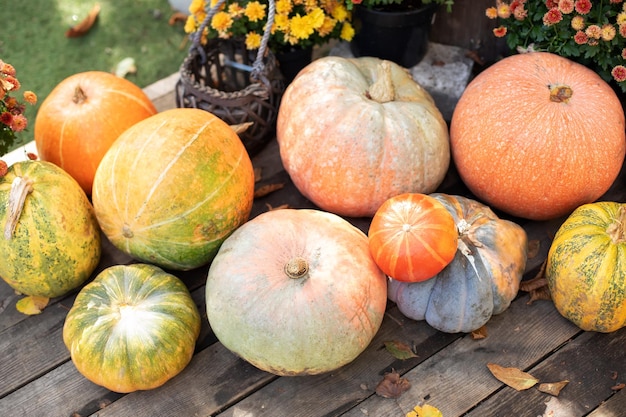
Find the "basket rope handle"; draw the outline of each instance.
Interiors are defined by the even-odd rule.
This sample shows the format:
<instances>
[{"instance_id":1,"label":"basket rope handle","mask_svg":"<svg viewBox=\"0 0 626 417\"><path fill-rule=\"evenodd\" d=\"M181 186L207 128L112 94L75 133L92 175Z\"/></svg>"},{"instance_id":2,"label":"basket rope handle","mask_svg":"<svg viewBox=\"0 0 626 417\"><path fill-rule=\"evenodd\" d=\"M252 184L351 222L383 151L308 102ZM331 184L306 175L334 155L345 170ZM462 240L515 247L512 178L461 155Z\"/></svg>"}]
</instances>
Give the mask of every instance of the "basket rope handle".
<instances>
[{"instance_id":1,"label":"basket rope handle","mask_svg":"<svg viewBox=\"0 0 626 417\"><path fill-rule=\"evenodd\" d=\"M254 62L251 71L251 79L257 80L261 79L265 84L269 85L269 80L263 74L264 66L263 57L264 57L274 21L275 11L275 0L269 0L269 7L268 16L264 31L255 61ZM195 49L201 57L204 64L206 61L206 53L201 46L201 39L203 31L209 24L216 13L222 6L226 0L219 0L213 7L209 9L205 18L197 30L192 36L192 45L190 48L190 53Z\"/></svg>"}]
</instances>

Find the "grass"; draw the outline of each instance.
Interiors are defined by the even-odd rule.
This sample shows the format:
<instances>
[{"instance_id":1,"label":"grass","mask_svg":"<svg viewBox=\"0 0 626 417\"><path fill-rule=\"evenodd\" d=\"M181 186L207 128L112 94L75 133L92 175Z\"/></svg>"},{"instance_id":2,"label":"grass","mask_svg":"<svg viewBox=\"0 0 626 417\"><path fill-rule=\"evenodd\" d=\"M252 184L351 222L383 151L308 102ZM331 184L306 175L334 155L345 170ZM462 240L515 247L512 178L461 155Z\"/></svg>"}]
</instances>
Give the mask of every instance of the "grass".
<instances>
[{"instance_id":1,"label":"grass","mask_svg":"<svg viewBox=\"0 0 626 417\"><path fill-rule=\"evenodd\" d=\"M2 12L2 25L0 29L0 59L14 65L23 90L32 90L37 94L40 104L57 84L72 74L93 70L113 72L117 64L128 56L135 60L137 71L133 74L129 74L125 77L142 88L177 71L187 53L189 44L181 22L170 26L168 21L173 12L167 0L39 0L17 1L0 0ZM84 19L95 3L100 3L101 11L95 24L85 36L78 38L65 38L65 31ZM33 140L34 125L38 106L27 106L28 129L21 133L13 149Z\"/></svg>"}]
</instances>

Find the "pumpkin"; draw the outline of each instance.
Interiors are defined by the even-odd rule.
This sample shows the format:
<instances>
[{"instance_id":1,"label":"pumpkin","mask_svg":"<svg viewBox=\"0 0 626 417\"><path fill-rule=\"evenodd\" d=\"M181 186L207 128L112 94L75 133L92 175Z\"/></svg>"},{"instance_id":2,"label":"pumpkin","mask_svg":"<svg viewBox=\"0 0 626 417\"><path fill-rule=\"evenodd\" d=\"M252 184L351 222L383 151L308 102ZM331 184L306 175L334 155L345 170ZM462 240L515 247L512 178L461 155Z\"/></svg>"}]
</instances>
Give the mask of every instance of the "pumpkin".
<instances>
[{"instance_id":1,"label":"pumpkin","mask_svg":"<svg viewBox=\"0 0 626 417\"><path fill-rule=\"evenodd\" d=\"M523 228L511 221L499 218L489 207L469 198L438 193L430 195L443 204L453 217L459 234L457 250L453 260L439 273L432 278L422 282L403 282L391 279L389 283L389 299L397 304L400 311L409 318L416 320L424 320L434 328L447 333L471 332L485 325L491 317L505 311L517 294L527 260L527 236Z\"/></svg>"},{"instance_id":2,"label":"pumpkin","mask_svg":"<svg viewBox=\"0 0 626 417\"><path fill-rule=\"evenodd\" d=\"M52 163L30 160L13 164L0 180L0 224L2 232L0 239L0 251L2 258L0 265L0 276L15 290L25 295L49 298L63 295L83 284L90 276L98 264L101 253L100 233L91 203L76 181L64 171Z\"/></svg>"},{"instance_id":3,"label":"pumpkin","mask_svg":"<svg viewBox=\"0 0 626 417\"><path fill-rule=\"evenodd\" d=\"M80 291L65 319L63 330L63 340L78 371L89 380L112 391L126 393L138 390L148 390L160 386L183 370L192 358L201 326L200 314L185 284L178 278L153 265L142 264L112 266L104 270Z\"/></svg>"},{"instance_id":4,"label":"pumpkin","mask_svg":"<svg viewBox=\"0 0 626 417\"><path fill-rule=\"evenodd\" d=\"M566 215L582 204L593 202L605 193L615 180L623 164L626 146L624 114L620 102L612 88L593 71L568 59L546 52L535 52L510 56L492 65L472 80L463 93L453 113L450 129L451 148L453 159L462 180L478 199L493 207L515 216L535 220L546 220Z\"/></svg>"},{"instance_id":5,"label":"pumpkin","mask_svg":"<svg viewBox=\"0 0 626 417\"><path fill-rule=\"evenodd\" d=\"M332 371L354 360L369 344L381 325L386 306L387 291L386 277L371 258L366 234L335 214L312 209L281 209L263 213L238 228L223 244L209 269L206 285L206 305L208 321L216 336L224 346L258 368L277 375L311 375Z\"/></svg>"},{"instance_id":6,"label":"pumpkin","mask_svg":"<svg viewBox=\"0 0 626 417\"><path fill-rule=\"evenodd\" d=\"M626 205L614 202L595 202L578 207L562 224L555 235L548 253L545 275L553 302L559 313L585 331L612 332L626 326Z\"/></svg>"},{"instance_id":7,"label":"pumpkin","mask_svg":"<svg viewBox=\"0 0 626 417\"><path fill-rule=\"evenodd\" d=\"M190 270L209 263L226 237L249 217L252 208L254 188L254 173L250 158L238 136L227 124L209 112L197 109L180 108L165 111L135 124L123 133L104 156L95 176L92 200L97 218L103 232L114 246L138 260L174 270Z\"/></svg>"},{"instance_id":8,"label":"pumpkin","mask_svg":"<svg viewBox=\"0 0 626 417\"><path fill-rule=\"evenodd\" d=\"M449 166L450 156L448 127L432 98L411 76L407 70L392 62L369 57L350 59L332 56L316 60L303 69L286 90L280 104L277 122L277 138L282 162L297 189L319 208L344 216L357 217L372 217L381 204L390 197L404 193L429 193L434 191L443 180Z\"/></svg>"},{"instance_id":9,"label":"pumpkin","mask_svg":"<svg viewBox=\"0 0 626 417\"><path fill-rule=\"evenodd\" d=\"M374 215L370 225L368 234L371 253L378 266L388 275L400 281L422 281L433 277L452 261L457 250L458 235L454 219L448 210L436 199L427 195L416 193L406 193L391 198L384 202Z\"/></svg>"},{"instance_id":10,"label":"pumpkin","mask_svg":"<svg viewBox=\"0 0 626 417\"><path fill-rule=\"evenodd\" d=\"M106 72L96 71L88 71L71 75L60 82L50 93L41 104L35 120L34 137L39 158L58 165L75 178L86 193L91 195L94 176L98 165L106 152L119 135L132 125L156 113L156 109L146 94L137 86L130 81Z\"/></svg>"}]
</instances>

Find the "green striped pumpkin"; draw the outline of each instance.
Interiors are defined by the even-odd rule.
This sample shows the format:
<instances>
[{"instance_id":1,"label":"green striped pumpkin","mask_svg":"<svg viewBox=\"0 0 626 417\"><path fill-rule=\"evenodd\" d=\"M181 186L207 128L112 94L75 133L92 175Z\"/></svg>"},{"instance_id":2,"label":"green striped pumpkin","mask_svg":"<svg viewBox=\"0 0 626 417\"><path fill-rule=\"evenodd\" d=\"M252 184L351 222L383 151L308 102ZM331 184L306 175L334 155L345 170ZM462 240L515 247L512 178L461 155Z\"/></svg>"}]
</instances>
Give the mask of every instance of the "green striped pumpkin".
<instances>
[{"instance_id":1,"label":"green striped pumpkin","mask_svg":"<svg viewBox=\"0 0 626 417\"><path fill-rule=\"evenodd\" d=\"M180 108L162 112L141 121L126 130L109 149L100 163L95 175L92 196L97 218L103 232L116 247L140 261L175 270L190 270L206 264L212 260L224 239L249 218L253 203L254 175L252 164L246 149L233 129L220 119L207 111L188 108Z\"/></svg>"},{"instance_id":2,"label":"green striped pumpkin","mask_svg":"<svg viewBox=\"0 0 626 417\"><path fill-rule=\"evenodd\" d=\"M63 295L84 283L97 266L101 253L100 233L93 209L83 190L71 176L52 163L40 161L25 161L13 164L6 175L0 178L0 225L2 229L0 240L0 251L2 258L0 265L0 276L15 290L25 295L50 298Z\"/></svg>"},{"instance_id":3,"label":"green striped pumpkin","mask_svg":"<svg viewBox=\"0 0 626 417\"><path fill-rule=\"evenodd\" d=\"M201 324L199 312L185 284L178 278L153 265L142 264L112 266L104 270L80 291L66 318L63 330L63 340L71 355L72 361L80 373L91 381L113 391L123 393L156 388L175 376L187 366L193 355Z\"/></svg>"},{"instance_id":4,"label":"green striped pumpkin","mask_svg":"<svg viewBox=\"0 0 626 417\"><path fill-rule=\"evenodd\" d=\"M549 250L545 274L553 301L559 313L584 330L603 332L612 332L626 326L626 205L614 202L597 202L580 206L566 219L557 232Z\"/></svg>"}]
</instances>

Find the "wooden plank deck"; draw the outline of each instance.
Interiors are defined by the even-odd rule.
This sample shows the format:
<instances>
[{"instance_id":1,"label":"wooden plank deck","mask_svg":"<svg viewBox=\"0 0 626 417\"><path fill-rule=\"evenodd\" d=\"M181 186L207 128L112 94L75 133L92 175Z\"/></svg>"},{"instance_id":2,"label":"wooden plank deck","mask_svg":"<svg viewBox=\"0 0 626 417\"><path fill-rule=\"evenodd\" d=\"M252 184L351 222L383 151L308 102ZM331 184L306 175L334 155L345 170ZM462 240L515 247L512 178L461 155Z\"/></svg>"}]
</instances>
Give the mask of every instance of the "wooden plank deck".
<instances>
[{"instance_id":1,"label":"wooden plank deck","mask_svg":"<svg viewBox=\"0 0 626 417\"><path fill-rule=\"evenodd\" d=\"M187 284L203 316L202 329L194 358L185 370L160 388L123 395L111 392L88 381L76 370L62 341L62 325L77 292L53 300L41 315L25 316L14 310L18 296L0 280L0 416L47 417L51 416L134 417L175 416L272 417L289 416L402 417L416 405L427 403L439 408L445 417L465 416L480 417L578 417L626 417L626 389L616 389L620 383L626 383L626 328L610 334L583 332L561 317L550 301L538 301L528 305L528 294L520 293L509 309L487 323L488 337L477 341L466 334L447 334L434 330L425 323L406 319L390 302L382 327L368 349L353 362L334 372L309 377L279 377L256 369L224 348L209 329L204 304L204 285L208 266L192 271L176 274ZM262 179L257 185L284 183L286 187L255 201L252 217L282 203L294 208L315 207L297 192L281 165L276 142L272 141L252 162L262 170ZM543 382L570 381L557 398L534 389L519 392L505 386L492 376L485 365L490 362L525 369ZM539 253L528 261L525 279L534 276L545 258L553 235L563 219L544 222L521 221L531 240L540 241ZM376 384L393 369L409 380L412 387L396 400L375 395ZM104 239L104 253L97 272L109 265L131 263L131 259L114 248ZM407 360L397 360L384 347L385 341L400 341L413 347L418 356ZM602 199L626 202L626 175L624 171ZM438 191L470 196L452 169ZM153 96L160 109L172 107L171 95ZM348 219L366 232L369 219Z\"/></svg>"}]
</instances>

